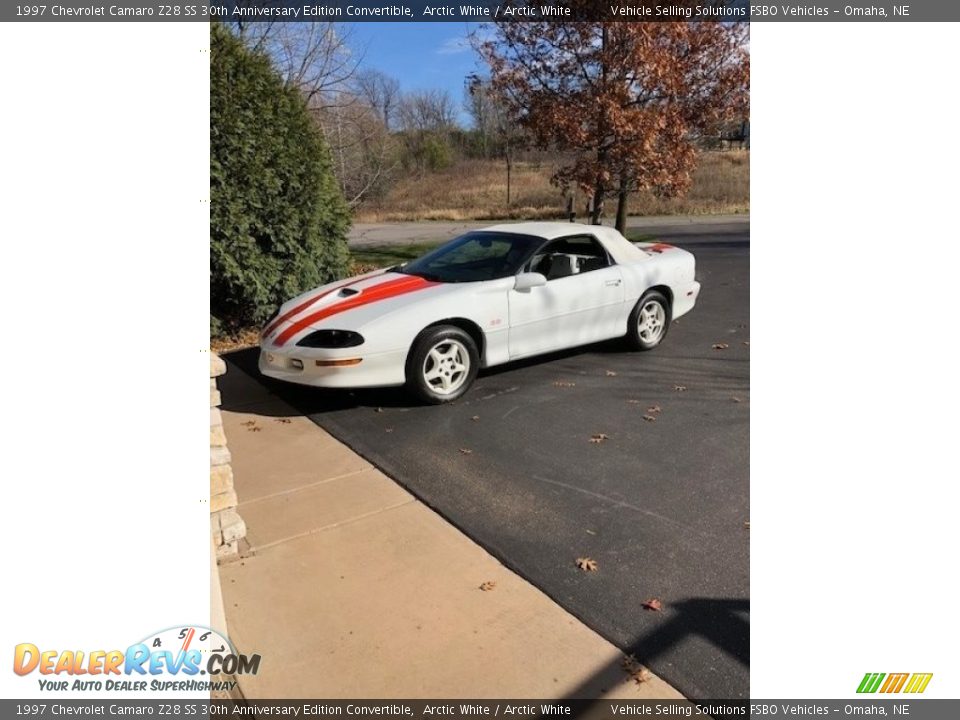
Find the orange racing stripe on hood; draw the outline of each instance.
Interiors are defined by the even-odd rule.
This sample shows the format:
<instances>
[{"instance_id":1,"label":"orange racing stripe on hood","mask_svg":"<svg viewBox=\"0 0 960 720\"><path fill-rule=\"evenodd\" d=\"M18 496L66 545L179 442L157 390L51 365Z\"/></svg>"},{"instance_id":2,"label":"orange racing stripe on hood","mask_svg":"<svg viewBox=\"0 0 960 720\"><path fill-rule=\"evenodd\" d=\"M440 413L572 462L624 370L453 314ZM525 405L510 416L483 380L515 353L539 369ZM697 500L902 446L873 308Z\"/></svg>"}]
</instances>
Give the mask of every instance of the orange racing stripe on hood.
<instances>
[{"instance_id":1,"label":"orange racing stripe on hood","mask_svg":"<svg viewBox=\"0 0 960 720\"><path fill-rule=\"evenodd\" d=\"M321 299L336 291L371 278L366 277L340 284L328 290L311 297L277 318L266 326L260 336L266 338L283 323L306 309Z\"/></svg>"},{"instance_id":2,"label":"orange racing stripe on hood","mask_svg":"<svg viewBox=\"0 0 960 720\"><path fill-rule=\"evenodd\" d=\"M314 323L345 311L426 288L438 284L416 276L407 276L385 282L363 290L359 293L333 305L327 306L296 321L280 333L274 341L274 345L279 347L285 344L288 340Z\"/></svg>"}]
</instances>

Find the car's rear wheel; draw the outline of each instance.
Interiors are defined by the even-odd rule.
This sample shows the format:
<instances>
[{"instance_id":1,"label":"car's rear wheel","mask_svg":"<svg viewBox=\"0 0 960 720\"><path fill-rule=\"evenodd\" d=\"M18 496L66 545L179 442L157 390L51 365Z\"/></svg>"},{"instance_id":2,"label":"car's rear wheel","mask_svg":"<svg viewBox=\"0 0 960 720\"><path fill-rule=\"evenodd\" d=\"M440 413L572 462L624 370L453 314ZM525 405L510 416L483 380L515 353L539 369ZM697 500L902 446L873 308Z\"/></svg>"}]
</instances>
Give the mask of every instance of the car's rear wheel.
<instances>
[{"instance_id":1,"label":"car's rear wheel","mask_svg":"<svg viewBox=\"0 0 960 720\"><path fill-rule=\"evenodd\" d=\"M420 334L414 343L407 364L407 385L419 399L431 404L440 404L452 401L463 395L474 381L479 368L479 354L475 343L469 334L455 326L446 325L429 328Z\"/></svg>"},{"instance_id":2,"label":"car's rear wheel","mask_svg":"<svg viewBox=\"0 0 960 720\"><path fill-rule=\"evenodd\" d=\"M644 351L653 349L662 342L667 333L671 318L670 304L666 297L658 291L650 291L641 298L633 310L628 321L627 343L632 349Z\"/></svg>"}]
</instances>

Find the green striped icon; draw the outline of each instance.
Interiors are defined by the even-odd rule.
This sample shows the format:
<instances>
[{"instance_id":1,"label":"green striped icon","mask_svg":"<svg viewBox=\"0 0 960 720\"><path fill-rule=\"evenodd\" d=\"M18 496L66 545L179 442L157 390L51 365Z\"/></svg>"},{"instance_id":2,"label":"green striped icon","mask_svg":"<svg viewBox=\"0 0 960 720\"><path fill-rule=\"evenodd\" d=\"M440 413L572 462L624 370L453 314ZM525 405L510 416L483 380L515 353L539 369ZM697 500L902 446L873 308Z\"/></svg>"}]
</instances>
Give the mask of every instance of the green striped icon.
<instances>
[{"instance_id":1,"label":"green striped icon","mask_svg":"<svg viewBox=\"0 0 960 720\"><path fill-rule=\"evenodd\" d=\"M875 693L879 688L880 684L885 677L885 673L866 673L856 692L859 693Z\"/></svg>"}]
</instances>

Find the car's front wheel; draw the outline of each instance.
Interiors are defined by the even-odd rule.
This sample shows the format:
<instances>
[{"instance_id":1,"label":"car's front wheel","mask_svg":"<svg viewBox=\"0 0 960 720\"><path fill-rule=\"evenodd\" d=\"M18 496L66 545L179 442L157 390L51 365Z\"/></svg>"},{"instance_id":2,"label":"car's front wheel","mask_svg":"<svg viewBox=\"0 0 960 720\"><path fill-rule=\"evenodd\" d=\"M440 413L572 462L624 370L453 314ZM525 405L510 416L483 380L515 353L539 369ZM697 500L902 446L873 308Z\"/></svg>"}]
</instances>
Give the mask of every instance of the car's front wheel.
<instances>
[{"instance_id":1,"label":"car's front wheel","mask_svg":"<svg viewBox=\"0 0 960 720\"><path fill-rule=\"evenodd\" d=\"M455 326L445 325L429 328L420 334L413 344L407 365L407 385L419 399L431 404L441 404L455 400L465 393L474 380L479 368L479 354L475 342L469 334Z\"/></svg>"},{"instance_id":2,"label":"car's front wheel","mask_svg":"<svg viewBox=\"0 0 960 720\"><path fill-rule=\"evenodd\" d=\"M671 318L671 311L669 302L663 294L657 291L649 291L638 301L629 318L626 339L629 346L635 350L650 350L659 345L667 334Z\"/></svg>"}]
</instances>

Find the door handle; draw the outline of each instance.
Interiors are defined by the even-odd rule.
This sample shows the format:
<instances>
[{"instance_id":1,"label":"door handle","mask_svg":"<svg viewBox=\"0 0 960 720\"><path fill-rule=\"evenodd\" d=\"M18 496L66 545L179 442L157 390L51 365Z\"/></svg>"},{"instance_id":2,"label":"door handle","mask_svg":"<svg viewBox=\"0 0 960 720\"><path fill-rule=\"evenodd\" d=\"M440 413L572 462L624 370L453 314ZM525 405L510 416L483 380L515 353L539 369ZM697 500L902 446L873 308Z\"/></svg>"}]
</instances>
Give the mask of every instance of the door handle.
<instances>
[{"instance_id":1,"label":"door handle","mask_svg":"<svg viewBox=\"0 0 960 720\"><path fill-rule=\"evenodd\" d=\"M605 285L609 287L614 286L618 286L622 283L621 279L617 279L613 280L606 280Z\"/></svg>"}]
</instances>

